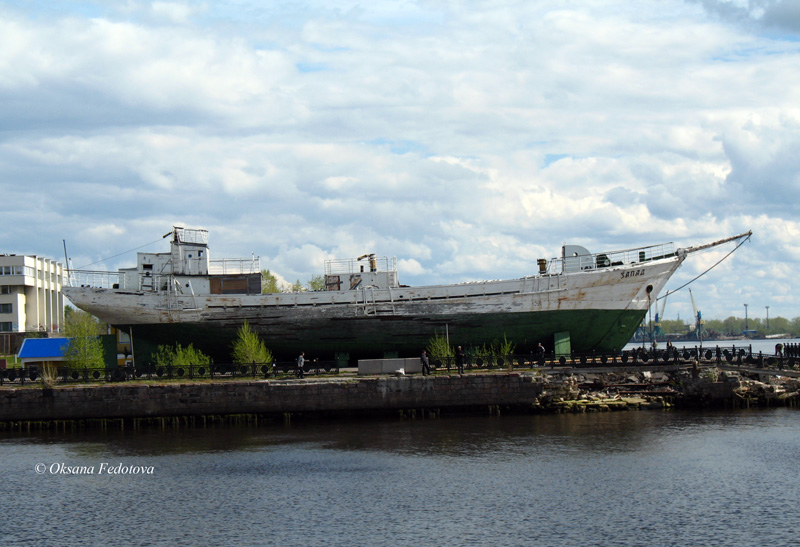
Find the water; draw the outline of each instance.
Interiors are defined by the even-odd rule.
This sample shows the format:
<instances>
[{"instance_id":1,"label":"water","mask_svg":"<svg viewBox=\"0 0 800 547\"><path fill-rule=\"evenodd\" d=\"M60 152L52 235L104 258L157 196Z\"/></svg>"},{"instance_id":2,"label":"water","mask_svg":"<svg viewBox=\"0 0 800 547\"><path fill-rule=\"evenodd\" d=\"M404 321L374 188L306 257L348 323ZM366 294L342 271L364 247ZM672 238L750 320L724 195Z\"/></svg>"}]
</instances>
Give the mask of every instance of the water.
<instances>
[{"instance_id":1,"label":"water","mask_svg":"<svg viewBox=\"0 0 800 547\"><path fill-rule=\"evenodd\" d=\"M435 420L320 423L159 431L0 435L3 518L0 534L1 545L417 545L622 545L786 545L795 541L798 525L800 430L800 412L789 408L732 412L691 413L651 411L549 416L460 417ZM107 474L102 465L152 468L152 474ZM92 473L67 475L58 473L60 465L93 468Z\"/></svg>"},{"instance_id":2,"label":"water","mask_svg":"<svg viewBox=\"0 0 800 547\"><path fill-rule=\"evenodd\" d=\"M718 346L721 348L728 348L733 347L747 349L751 347L754 354L775 355L775 347L777 343L788 344L800 344L800 338L794 338L792 339L773 339L733 340L713 340L703 341L703 348L714 348ZM679 341L673 342L676 348L680 349L684 347L689 348L693 348L699 346L700 342ZM633 350L642 347L642 342L630 343L625 346L622 350ZM661 342L657 345L660 350L665 348L665 342ZM650 344L645 342L645 347L649 349Z\"/></svg>"}]
</instances>

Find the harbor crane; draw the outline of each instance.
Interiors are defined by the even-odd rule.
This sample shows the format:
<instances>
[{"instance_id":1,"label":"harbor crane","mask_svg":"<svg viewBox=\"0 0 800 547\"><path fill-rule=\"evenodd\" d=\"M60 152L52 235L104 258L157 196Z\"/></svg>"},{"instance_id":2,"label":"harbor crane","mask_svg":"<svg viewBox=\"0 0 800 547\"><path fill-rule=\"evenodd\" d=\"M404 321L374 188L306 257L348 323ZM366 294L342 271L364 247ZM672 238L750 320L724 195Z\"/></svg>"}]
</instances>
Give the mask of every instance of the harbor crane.
<instances>
[{"instance_id":1,"label":"harbor crane","mask_svg":"<svg viewBox=\"0 0 800 547\"><path fill-rule=\"evenodd\" d=\"M697 308L693 296L692 292L690 287L689 292L691 301L695 320L694 333L699 341L702 343L703 337L706 333L701 313Z\"/></svg>"}]
</instances>

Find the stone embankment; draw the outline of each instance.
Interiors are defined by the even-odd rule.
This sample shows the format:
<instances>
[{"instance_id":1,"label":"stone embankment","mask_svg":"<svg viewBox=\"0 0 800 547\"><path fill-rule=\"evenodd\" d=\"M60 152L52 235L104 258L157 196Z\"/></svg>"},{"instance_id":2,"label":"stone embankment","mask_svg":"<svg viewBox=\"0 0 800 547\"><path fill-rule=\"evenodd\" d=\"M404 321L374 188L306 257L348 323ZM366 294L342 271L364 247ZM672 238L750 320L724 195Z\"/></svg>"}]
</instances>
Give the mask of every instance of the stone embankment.
<instances>
[{"instance_id":1,"label":"stone embankment","mask_svg":"<svg viewBox=\"0 0 800 547\"><path fill-rule=\"evenodd\" d=\"M716 406L734 408L783 405L794 406L800 401L800 379L747 373L738 370L673 366L651 371L636 369L607 371L561 370L422 376L392 376L282 380L165 383L128 383L45 388L32 386L0 389L0 430L27 430L33 428L70 428L88 426L133 428L154 424L202 424L231 421L287 420L312 417L425 417L462 413L529 413L584 412L630 409L660 409L675 406Z\"/></svg>"},{"instance_id":2,"label":"stone embankment","mask_svg":"<svg viewBox=\"0 0 800 547\"><path fill-rule=\"evenodd\" d=\"M84 422L98 420L121 420L134 426L152 419L193 418L193 422L215 421L221 416L235 416L239 419L291 419L299 417L311 417L411 415L437 415L443 412L485 412L490 409L527 407L540 396L542 387L531 375L512 373L508 374L486 374L418 376L391 376L281 380L162 383L129 383L47 388L0 388L0 422L6 429L18 427L20 422Z\"/></svg>"},{"instance_id":3,"label":"stone embankment","mask_svg":"<svg viewBox=\"0 0 800 547\"><path fill-rule=\"evenodd\" d=\"M546 411L582 412L597 410L660 408L746 408L758 406L800 406L800 374L786 371L779 375L769 370L744 370L737 367L695 366L655 367L659 370L647 371L630 369L607 372L599 370L585 372L573 370L567 373L549 373L544 380L543 396L539 398L539 407Z\"/></svg>"}]
</instances>

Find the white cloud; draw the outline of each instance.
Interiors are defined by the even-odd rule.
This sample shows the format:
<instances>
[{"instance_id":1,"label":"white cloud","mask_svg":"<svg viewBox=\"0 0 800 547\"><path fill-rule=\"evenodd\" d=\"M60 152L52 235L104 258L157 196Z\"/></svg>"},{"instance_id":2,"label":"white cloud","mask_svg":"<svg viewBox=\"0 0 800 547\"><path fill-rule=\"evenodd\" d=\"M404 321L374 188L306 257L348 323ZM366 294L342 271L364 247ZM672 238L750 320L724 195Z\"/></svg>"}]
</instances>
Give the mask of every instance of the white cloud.
<instances>
[{"instance_id":1,"label":"white cloud","mask_svg":"<svg viewBox=\"0 0 800 547\"><path fill-rule=\"evenodd\" d=\"M407 275L419 275L425 272L424 268L417 260L413 259L398 260L398 270L405 273Z\"/></svg>"},{"instance_id":2,"label":"white cloud","mask_svg":"<svg viewBox=\"0 0 800 547\"><path fill-rule=\"evenodd\" d=\"M398 257L402 282L414 284L526 275L536 271L535 259L556 256L562 243L578 243L597 251L675 240L682 245L698 244L753 228L753 242L695 284L707 318L738 308L743 297L769 305L774 315L800 316L789 273L798 265L796 206L800 193L799 43L764 29L796 29L790 2L751 3L656 1L633 4L610 0L581 4L513 2L498 6L475 2L269 4L230 0L215 3L151 2L55 4L45 13L33 5L0 9L0 190L7 196L0 208L10 227L0 236L3 250L60 256L61 239L67 237L76 256L91 262L157 239L175 223L210 229L214 257L261 255L277 275L303 281L321 272L324 259L352 257L368 252ZM712 255L688 261L670 286L676 286L704 270Z\"/></svg>"},{"instance_id":3,"label":"white cloud","mask_svg":"<svg viewBox=\"0 0 800 547\"><path fill-rule=\"evenodd\" d=\"M191 15L197 11L194 8L184 3L170 2L153 2L150 6L151 11L157 18L164 19L171 22L178 23L185 23L189 21Z\"/></svg>"}]
</instances>

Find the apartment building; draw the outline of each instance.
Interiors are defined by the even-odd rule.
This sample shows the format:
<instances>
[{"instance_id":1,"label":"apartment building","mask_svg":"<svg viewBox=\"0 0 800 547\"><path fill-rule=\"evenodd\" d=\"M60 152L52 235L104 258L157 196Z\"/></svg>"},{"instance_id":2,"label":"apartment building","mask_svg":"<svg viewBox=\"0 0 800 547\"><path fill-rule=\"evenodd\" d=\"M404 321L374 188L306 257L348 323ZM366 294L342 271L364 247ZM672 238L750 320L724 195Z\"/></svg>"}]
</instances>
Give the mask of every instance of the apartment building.
<instances>
[{"instance_id":1,"label":"apartment building","mask_svg":"<svg viewBox=\"0 0 800 547\"><path fill-rule=\"evenodd\" d=\"M61 291L63 279L63 265L53 260L29 255L2 254L0 258L0 333L37 332L55 333L61 331L64 318L64 299Z\"/></svg>"}]
</instances>

